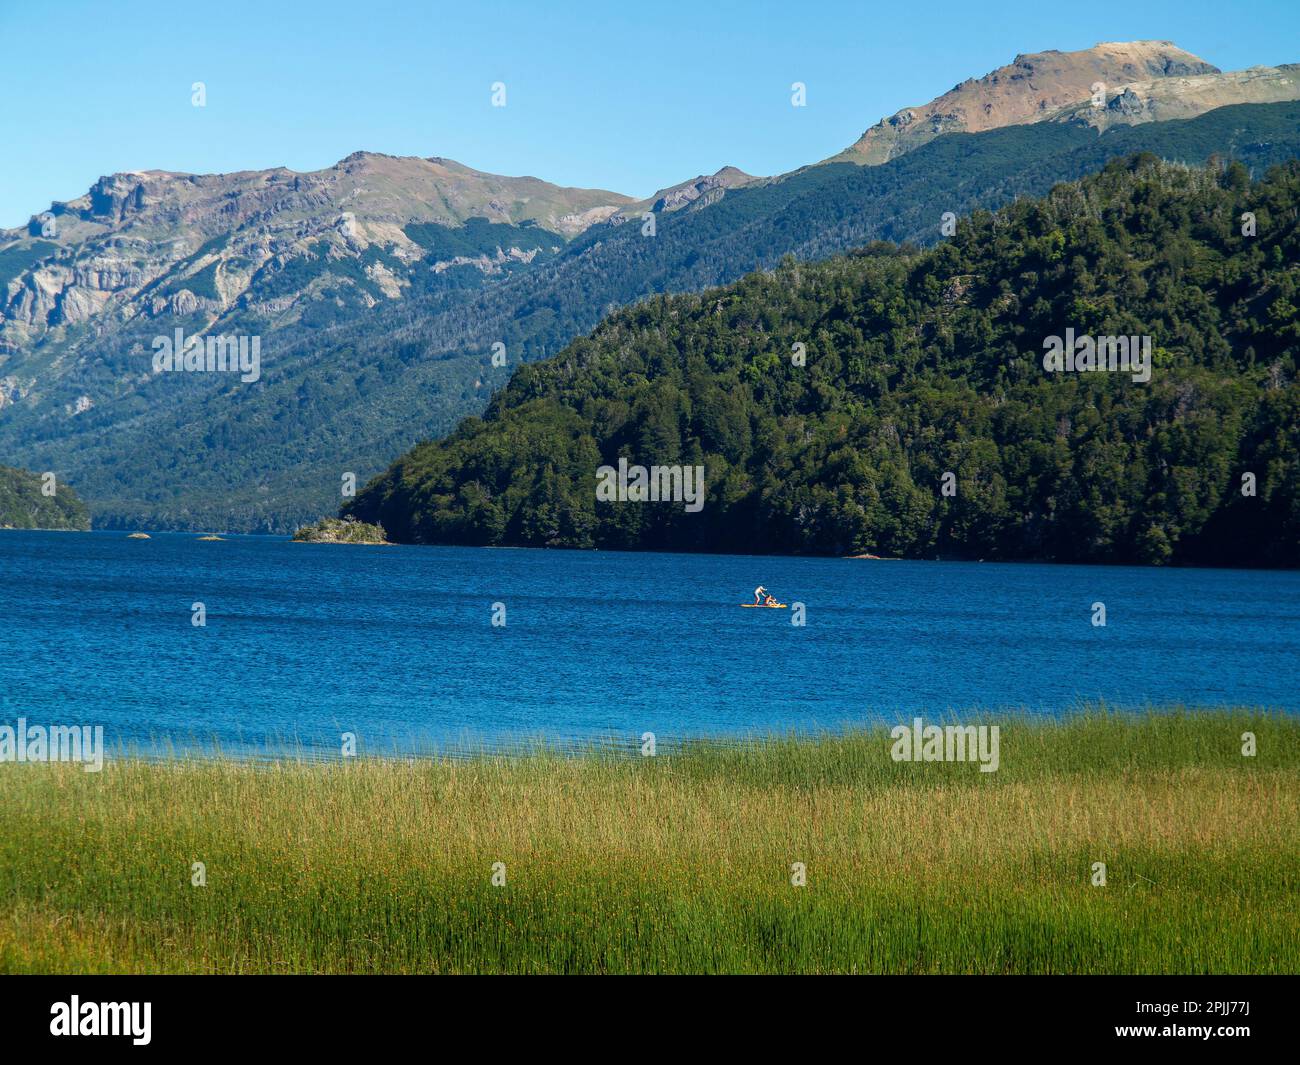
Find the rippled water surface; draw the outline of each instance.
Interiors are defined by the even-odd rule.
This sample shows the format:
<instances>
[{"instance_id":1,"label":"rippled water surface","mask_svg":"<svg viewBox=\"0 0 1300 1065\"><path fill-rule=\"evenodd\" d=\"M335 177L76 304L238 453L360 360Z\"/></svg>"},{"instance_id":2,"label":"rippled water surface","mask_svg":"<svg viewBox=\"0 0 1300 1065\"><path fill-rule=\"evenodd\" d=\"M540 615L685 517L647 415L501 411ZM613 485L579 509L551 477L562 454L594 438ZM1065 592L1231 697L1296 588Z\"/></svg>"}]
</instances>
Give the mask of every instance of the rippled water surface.
<instances>
[{"instance_id":1,"label":"rippled water surface","mask_svg":"<svg viewBox=\"0 0 1300 1065\"><path fill-rule=\"evenodd\" d=\"M0 532L0 722L104 724L108 744L219 745L230 751L291 744L337 752L341 732L354 732L364 753L515 743L523 739L633 741L647 729L661 740L842 727L855 722L955 711L1022 709L1051 715L1097 699L1123 707L1176 703L1300 709L1300 573L481 549L307 545L270 537L235 537L216 544L182 533L129 541L122 533ZM739 610L759 582L807 613L804 627L793 626L791 610ZM1106 604L1107 626L1091 625L1094 602ZM505 604L505 626L492 626L493 603ZM206 626L191 624L196 601L206 606Z\"/></svg>"}]
</instances>

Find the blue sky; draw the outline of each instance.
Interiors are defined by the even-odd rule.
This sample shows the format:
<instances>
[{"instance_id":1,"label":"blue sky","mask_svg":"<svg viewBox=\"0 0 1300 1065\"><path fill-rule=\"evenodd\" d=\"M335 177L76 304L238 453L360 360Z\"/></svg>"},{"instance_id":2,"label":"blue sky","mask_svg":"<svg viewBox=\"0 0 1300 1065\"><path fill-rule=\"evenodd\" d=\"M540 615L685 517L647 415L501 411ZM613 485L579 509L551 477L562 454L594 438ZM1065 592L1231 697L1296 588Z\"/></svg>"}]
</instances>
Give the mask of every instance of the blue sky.
<instances>
[{"instance_id":1,"label":"blue sky","mask_svg":"<svg viewBox=\"0 0 1300 1065\"><path fill-rule=\"evenodd\" d=\"M0 96L7 118L0 168L0 226L15 226L56 200L78 197L101 174L140 168L211 172L284 166L306 171L328 166L356 149L453 158L478 169L641 195L730 163L757 174L780 173L836 153L886 113L929 99L1026 51L1086 48L1100 40L1169 39L1225 69L1300 61L1300 3L1294 0L1069 4L1043 2L948 3L750 2L561 3L353 1L47 2L0 0ZM790 84L807 83L808 107L790 107ZM490 106L490 86L499 80L507 86L507 107ZM206 83L207 107L191 107L191 84Z\"/></svg>"}]
</instances>

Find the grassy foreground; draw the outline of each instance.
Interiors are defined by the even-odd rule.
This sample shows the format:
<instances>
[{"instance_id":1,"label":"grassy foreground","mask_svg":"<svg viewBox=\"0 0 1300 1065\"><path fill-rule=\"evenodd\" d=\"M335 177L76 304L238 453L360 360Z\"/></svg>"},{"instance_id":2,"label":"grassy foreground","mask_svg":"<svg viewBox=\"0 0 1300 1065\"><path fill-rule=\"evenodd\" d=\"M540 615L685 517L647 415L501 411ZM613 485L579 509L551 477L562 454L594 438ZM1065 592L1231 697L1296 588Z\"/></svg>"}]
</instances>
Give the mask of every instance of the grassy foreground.
<instances>
[{"instance_id":1,"label":"grassy foreground","mask_svg":"<svg viewBox=\"0 0 1300 1065\"><path fill-rule=\"evenodd\" d=\"M724 747L699 746L657 757L541 754L456 761L350 760L340 764L116 761L96 775L68 765L0 765L0 971L138 972L1298 972L1300 959L1300 718L1246 713L1089 714L1059 723L1002 720L1000 771L982 774L974 764L893 762L885 731ZM1091 886L1092 864L1107 862L1107 886ZM1256 734L1259 754L1243 758L1241 733ZM207 886L191 886L193 862L206 863ZM795 862L806 863L807 887L790 883ZM505 864L505 887L490 883L497 862Z\"/></svg>"}]
</instances>

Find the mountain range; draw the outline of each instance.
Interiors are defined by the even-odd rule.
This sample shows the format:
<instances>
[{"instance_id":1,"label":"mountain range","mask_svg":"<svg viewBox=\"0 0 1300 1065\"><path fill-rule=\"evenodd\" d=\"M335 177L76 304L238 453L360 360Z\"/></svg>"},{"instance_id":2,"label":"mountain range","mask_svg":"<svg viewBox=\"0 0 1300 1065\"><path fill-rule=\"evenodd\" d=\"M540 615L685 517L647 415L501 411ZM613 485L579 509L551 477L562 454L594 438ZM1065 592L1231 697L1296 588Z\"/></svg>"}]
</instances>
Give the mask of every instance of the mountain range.
<instances>
[{"instance_id":1,"label":"mountain range","mask_svg":"<svg viewBox=\"0 0 1300 1065\"><path fill-rule=\"evenodd\" d=\"M1225 73L1168 42L1144 41L1018 56L1010 65L880 121L841 153L788 174L759 178L732 167L686 180L644 199L480 172L450 160L358 152L324 170L303 174L282 168L212 176L142 170L102 177L85 195L36 215L26 228L0 232L0 457L31 469L55 470L86 499L97 526L281 531L336 508L348 476L362 483L419 440L447 433L466 415L479 413L520 364L553 354L618 307L664 292L697 291L794 258L815 260L879 239L929 244L939 239L941 215L994 207L1101 169L1109 159L1143 150L1197 164L1214 155L1242 160L1252 175L1300 153L1300 67L1293 65ZM153 354L178 329L187 337L257 337L261 362L256 381L225 373L159 373Z\"/></svg>"}]
</instances>

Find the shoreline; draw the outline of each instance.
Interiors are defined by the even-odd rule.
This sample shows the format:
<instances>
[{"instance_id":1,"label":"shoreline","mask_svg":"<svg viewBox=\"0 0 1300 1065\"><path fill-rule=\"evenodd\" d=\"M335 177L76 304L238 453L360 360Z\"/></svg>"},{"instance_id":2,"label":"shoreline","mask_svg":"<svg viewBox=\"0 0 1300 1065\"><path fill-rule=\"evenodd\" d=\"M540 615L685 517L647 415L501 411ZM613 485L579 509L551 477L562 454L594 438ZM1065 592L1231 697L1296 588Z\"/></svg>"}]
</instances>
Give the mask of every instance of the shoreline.
<instances>
[{"instance_id":1,"label":"shoreline","mask_svg":"<svg viewBox=\"0 0 1300 1065\"><path fill-rule=\"evenodd\" d=\"M1143 571L1248 572L1271 574L1300 572L1300 567L1263 567L1244 565L1195 565L1176 563L1157 565L1122 562L1063 561L1047 559L968 559L951 557L909 558L898 556L878 556L867 553L853 555L729 553L626 548L579 548L518 545L428 544L389 540L381 543L358 543L359 546L386 546L421 549L552 552L615 555L655 555L734 559L874 561L896 561L919 564L1070 567L1094 569L1131 569ZM124 537L133 532L144 532L150 537L184 537L197 539L201 534L193 530L143 528L139 529L93 528L88 530L54 530L18 529L0 530L14 532L65 532L110 537ZM250 533L222 531L216 534L225 542L256 540L308 543L333 541L295 541L291 533Z\"/></svg>"},{"instance_id":2,"label":"shoreline","mask_svg":"<svg viewBox=\"0 0 1300 1065\"><path fill-rule=\"evenodd\" d=\"M249 740L237 743L194 735L157 737L151 742L116 739L103 748L105 764L167 766L240 766L326 768L342 765L463 765L479 762L522 762L537 758L551 759L636 762L642 741L635 733L597 733L569 736L540 731L505 734L462 735L457 741L434 735L422 740L407 733L405 748L386 735L368 749L362 737L353 756L341 757L337 737ZM977 709L930 711L910 710L835 724L744 732L706 731L684 735L656 734L658 753L757 752L778 747L800 749L845 743L890 745L889 731L921 718L928 724L966 728L985 726L1033 734L1064 730L1084 723L1133 728L1165 720L1223 720L1241 717L1300 725L1300 709L1272 706L1191 706L1183 704L1128 706L1083 702L1063 710ZM12 723L0 718L0 727Z\"/></svg>"}]
</instances>

